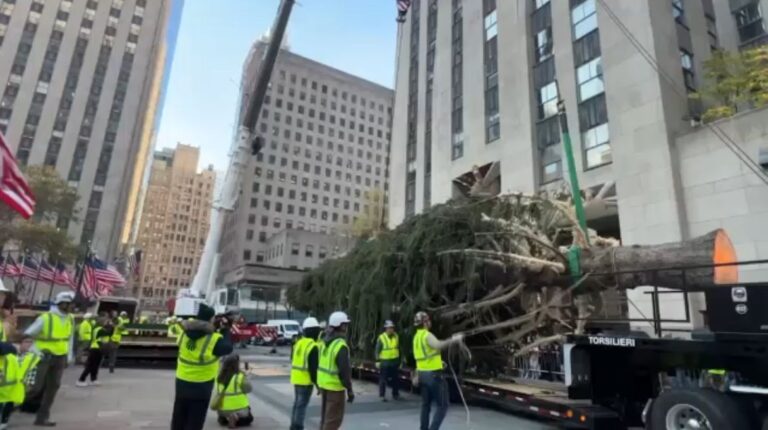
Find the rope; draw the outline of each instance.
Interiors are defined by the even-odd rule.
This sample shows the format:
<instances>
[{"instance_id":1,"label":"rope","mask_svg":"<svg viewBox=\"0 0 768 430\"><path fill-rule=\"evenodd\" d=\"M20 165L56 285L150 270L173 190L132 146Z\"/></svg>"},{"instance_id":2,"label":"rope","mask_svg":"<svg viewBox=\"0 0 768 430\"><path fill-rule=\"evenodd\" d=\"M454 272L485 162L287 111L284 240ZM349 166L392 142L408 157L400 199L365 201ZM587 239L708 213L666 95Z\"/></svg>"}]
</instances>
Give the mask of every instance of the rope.
<instances>
[{"instance_id":1,"label":"rope","mask_svg":"<svg viewBox=\"0 0 768 430\"><path fill-rule=\"evenodd\" d=\"M465 410L466 416L466 425L468 430L473 430L471 419L471 412L458 379L457 375L452 365L450 359L448 362L449 371L450 370L458 392ZM461 352L467 353L468 361L472 361L472 355L470 350L463 340L458 343ZM449 357L450 355L450 349L453 349L454 344L449 345Z\"/></svg>"}]
</instances>

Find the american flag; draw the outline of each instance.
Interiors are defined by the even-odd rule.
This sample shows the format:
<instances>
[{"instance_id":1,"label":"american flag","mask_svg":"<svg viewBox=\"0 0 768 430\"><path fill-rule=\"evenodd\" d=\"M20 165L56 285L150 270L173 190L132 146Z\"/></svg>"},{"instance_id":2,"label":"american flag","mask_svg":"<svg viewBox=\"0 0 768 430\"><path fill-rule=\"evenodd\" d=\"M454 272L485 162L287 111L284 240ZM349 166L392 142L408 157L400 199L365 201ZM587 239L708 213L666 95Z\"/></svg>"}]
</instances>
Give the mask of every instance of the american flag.
<instances>
[{"instance_id":1,"label":"american flag","mask_svg":"<svg viewBox=\"0 0 768 430\"><path fill-rule=\"evenodd\" d=\"M0 271L2 271L2 275L12 277L20 276L22 270L10 255L4 260L0 255Z\"/></svg>"},{"instance_id":2,"label":"american flag","mask_svg":"<svg viewBox=\"0 0 768 430\"><path fill-rule=\"evenodd\" d=\"M41 260L39 274L37 278L39 280L49 282L53 282L55 278L55 272L53 267L48 263L45 260Z\"/></svg>"},{"instance_id":3,"label":"american flag","mask_svg":"<svg viewBox=\"0 0 768 430\"><path fill-rule=\"evenodd\" d=\"M0 133L0 199L26 219L30 218L34 212L35 206L35 199L27 181L20 170L13 154L9 148L2 133Z\"/></svg>"},{"instance_id":4,"label":"american flag","mask_svg":"<svg viewBox=\"0 0 768 430\"><path fill-rule=\"evenodd\" d=\"M140 268L143 250L137 250L128 257L128 264L130 271L134 277L138 277L140 274Z\"/></svg>"},{"instance_id":5,"label":"american flag","mask_svg":"<svg viewBox=\"0 0 768 430\"><path fill-rule=\"evenodd\" d=\"M126 284L126 282L122 275L116 270L114 266L106 264L106 263L94 256L85 259L85 269L82 292L84 296L90 298L102 296L110 294L114 286Z\"/></svg>"},{"instance_id":6,"label":"american flag","mask_svg":"<svg viewBox=\"0 0 768 430\"><path fill-rule=\"evenodd\" d=\"M122 285L126 283L124 278L114 266L108 264L94 256L90 260L86 262L86 265L90 267L94 274L95 278L98 282L113 285Z\"/></svg>"},{"instance_id":7,"label":"american flag","mask_svg":"<svg viewBox=\"0 0 768 430\"><path fill-rule=\"evenodd\" d=\"M26 257L23 259L22 270L22 276L33 280L37 278L40 270L38 265L34 261L33 257Z\"/></svg>"},{"instance_id":8,"label":"american flag","mask_svg":"<svg viewBox=\"0 0 768 430\"><path fill-rule=\"evenodd\" d=\"M54 282L61 285L72 285L74 278L70 275L63 263L58 263L56 267L54 278Z\"/></svg>"},{"instance_id":9,"label":"american flag","mask_svg":"<svg viewBox=\"0 0 768 430\"><path fill-rule=\"evenodd\" d=\"M411 5L411 0L396 0L398 12L397 22L405 22L405 17Z\"/></svg>"}]
</instances>

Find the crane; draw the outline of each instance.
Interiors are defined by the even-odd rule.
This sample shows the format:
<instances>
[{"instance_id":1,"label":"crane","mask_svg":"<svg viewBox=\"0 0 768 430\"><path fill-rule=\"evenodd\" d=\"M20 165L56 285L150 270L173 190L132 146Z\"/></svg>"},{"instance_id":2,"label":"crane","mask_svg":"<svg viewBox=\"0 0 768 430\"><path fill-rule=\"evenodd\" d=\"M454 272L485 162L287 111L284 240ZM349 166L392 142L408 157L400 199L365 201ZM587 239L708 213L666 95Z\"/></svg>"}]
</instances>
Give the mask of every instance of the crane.
<instances>
[{"instance_id":1,"label":"crane","mask_svg":"<svg viewBox=\"0 0 768 430\"><path fill-rule=\"evenodd\" d=\"M180 290L176 301L174 313L183 316L196 315L199 304L206 300L210 302L218 265L218 251L226 215L233 210L238 199L240 179L249 159L257 154L263 146L263 138L255 132L256 124L261 111L277 57L283 40L295 0L281 0L268 46L261 63L253 89L250 93L245 114L241 116L241 122L235 135L230 150L229 163L219 195L214 202L210 227L198 268L190 288Z\"/></svg>"}]
</instances>

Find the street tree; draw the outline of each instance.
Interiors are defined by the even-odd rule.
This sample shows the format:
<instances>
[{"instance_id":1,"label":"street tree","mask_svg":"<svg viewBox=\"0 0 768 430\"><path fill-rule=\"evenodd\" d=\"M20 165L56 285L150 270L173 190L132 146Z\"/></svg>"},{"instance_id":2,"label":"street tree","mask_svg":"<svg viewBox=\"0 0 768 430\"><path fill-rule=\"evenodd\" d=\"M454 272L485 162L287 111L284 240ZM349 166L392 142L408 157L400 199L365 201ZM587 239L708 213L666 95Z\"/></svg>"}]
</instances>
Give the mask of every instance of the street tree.
<instances>
[{"instance_id":1,"label":"street tree","mask_svg":"<svg viewBox=\"0 0 768 430\"><path fill-rule=\"evenodd\" d=\"M704 104L705 108L702 119L705 123L732 116L741 111L768 105L768 47L764 46L735 52L722 50L715 51L710 59L704 62L704 79L698 92L691 95L694 100L701 100Z\"/></svg>"},{"instance_id":2,"label":"street tree","mask_svg":"<svg viewBox=\"0 0 768 430\"><path fill-rule=\"evenodd\" d=\"M36 253L45 253L54 261L71 262L76 258L77 250L77 245L69 238L65 229L57 227L57 222L61 220L77 220L77 214L76 205L79 197L75 188L70 186L64 179L60 177L54 168L49 166L27 166L24 172L36 201L35 214L27 221L17 215L15 211L4 205L0 207L0 243L16 242L18 248Z\"/></svg>"}]
</instances>

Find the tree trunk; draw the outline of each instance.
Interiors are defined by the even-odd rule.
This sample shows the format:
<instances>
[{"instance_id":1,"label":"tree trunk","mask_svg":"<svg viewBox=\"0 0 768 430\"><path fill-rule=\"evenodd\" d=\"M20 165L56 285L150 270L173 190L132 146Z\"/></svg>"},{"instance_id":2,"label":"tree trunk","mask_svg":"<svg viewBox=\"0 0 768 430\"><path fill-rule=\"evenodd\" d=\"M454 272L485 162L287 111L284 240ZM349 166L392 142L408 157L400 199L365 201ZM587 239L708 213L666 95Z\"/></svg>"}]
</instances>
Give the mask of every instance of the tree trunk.
<instances>
[{"instance_id":1,"label":"tree trunk","mask_svg":"<svg viewBox=\"0 0 768 430\"><path fill-rule=\"evenodd\" d=\"M584 285L593 288L604 288L614 286L624 289L640 286L654 286L683 289L693 287L707 287L719 284L738 282L738 268L734 266L712 266L715 264L736 262L735 252L729 238L724 230L716 230L688 241L654 245L642 245L582 250L581 263L581 273L590 273L590 278Z\"/></svg>"}]
</instances>

